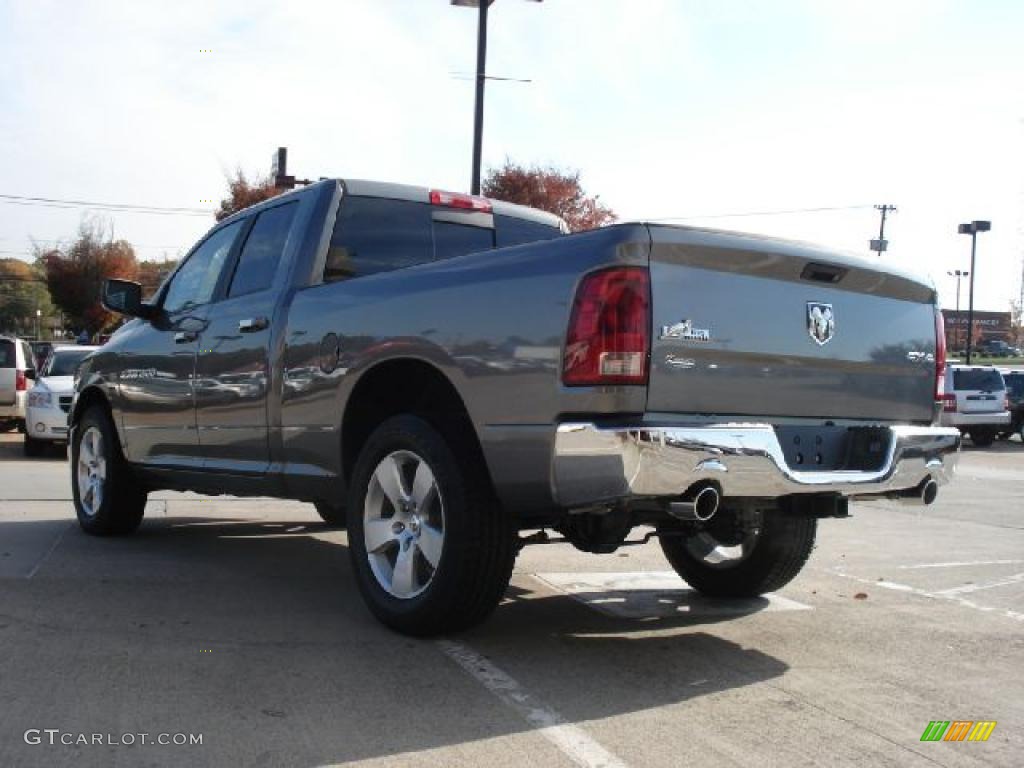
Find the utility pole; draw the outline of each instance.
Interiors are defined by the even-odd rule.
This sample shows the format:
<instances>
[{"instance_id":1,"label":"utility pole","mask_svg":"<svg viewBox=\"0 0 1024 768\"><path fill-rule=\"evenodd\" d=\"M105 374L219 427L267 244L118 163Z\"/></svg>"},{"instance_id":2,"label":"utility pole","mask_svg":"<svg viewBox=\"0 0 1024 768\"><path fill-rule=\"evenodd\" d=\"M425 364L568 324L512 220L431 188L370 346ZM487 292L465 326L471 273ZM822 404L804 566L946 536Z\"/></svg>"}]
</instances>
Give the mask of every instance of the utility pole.
<instances>
[{"instance_id":1,"label":"utility pole","mask_svg":"<svg viewBox=\"0 0 1024 768\"><path fill-rule=\"evenodd\" d=\"M870 249L877 252L880 257L887 249L888 243L885 239L884 234L887 214L891 212L893 213L897 212L896 206L891 204L874 205L876 210L880 211L881 215L879 234L877 241L874 239L870 241Z\"/></svg>"}]
</instances>

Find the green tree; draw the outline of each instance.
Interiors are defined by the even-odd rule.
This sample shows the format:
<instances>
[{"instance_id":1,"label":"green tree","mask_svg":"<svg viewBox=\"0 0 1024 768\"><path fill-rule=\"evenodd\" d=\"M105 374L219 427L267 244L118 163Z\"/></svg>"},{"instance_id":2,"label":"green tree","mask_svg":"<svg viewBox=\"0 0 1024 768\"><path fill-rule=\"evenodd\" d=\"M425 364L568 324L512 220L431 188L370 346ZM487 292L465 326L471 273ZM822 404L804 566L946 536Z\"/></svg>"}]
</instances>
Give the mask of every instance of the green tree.
<instances>
[{"instance_id":1,"label":"green tree","mask_svg":"<svg viewBox=\"0 0 1024 768\"><path fill-rule=\"evenodd\" d=\"M39 324L41 328L49 327L47 321L53 316L53 306L43 277L39 270L31 264L15 259L0 259L0 332L22 335L35 335L37 324L37 309L41 312L42 318Z\"/></svg>"},{"instance_id":2,"label":"green tree","mask_svg":"<svg viewBox=\"0 0 1024 768\"><path fill-rule=\"evenodd\" d=\"M553 213L564 219L572 231L591 229L612 223L618 218L613 210L602 203L598 195L588 196L582 186L579 171L562 169L552 166L523 166L506 159L504 166L496 169L489 169L482 185L483 194L491 198L533 207Z\"/></svg>"}]
</instances>

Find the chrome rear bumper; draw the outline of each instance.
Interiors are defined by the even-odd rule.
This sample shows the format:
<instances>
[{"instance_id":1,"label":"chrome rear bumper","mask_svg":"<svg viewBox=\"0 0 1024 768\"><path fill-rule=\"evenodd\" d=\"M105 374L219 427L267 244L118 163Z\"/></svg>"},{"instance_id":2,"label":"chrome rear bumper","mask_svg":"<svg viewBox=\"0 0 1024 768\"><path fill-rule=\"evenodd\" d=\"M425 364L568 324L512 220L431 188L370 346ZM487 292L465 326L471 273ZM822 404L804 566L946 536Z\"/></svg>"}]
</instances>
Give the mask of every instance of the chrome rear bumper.
<instances>
[{"instance_id":1,"label":"chrome rear bumper","mask_svg":"<svg viewBox=\"0 0 1024 768\"><path fill-rule=\"evenodd\" d=\"M774 428L767 424L725 424L695 427L624 427L604 428L591 423L565 423L558 426L554 448L553 479L555 498L561 506L569 508L635 498L678 497L697 482L715 480L725 497L775 498L792 494L833 493L852 498L895 494L919 487L930 478L940 485L949 482L955 470L961 438L956 428L897 426L889 428L890 438L886 459L877 471L796 471L788 466Z\"/></svg>"}]
</instances>

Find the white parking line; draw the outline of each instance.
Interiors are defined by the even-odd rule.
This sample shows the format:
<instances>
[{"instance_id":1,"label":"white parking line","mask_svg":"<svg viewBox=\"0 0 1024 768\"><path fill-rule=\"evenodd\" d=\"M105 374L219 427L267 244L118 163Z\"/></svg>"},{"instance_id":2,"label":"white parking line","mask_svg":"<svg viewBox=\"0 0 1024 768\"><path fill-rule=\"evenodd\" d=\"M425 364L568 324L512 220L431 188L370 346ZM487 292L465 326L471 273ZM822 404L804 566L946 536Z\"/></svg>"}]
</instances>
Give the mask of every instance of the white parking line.
<instances>
[{"instance_id":1,"label":"white parking line","mask_svg":"<svg viewBox=\"0 0 1024 768\"><path fill-rule=\"evenodd\" d=\"M1024 581L1024 573L1019 573L1003 579L977 584L968 584L948 589L938 591L936 594L943 596L947 596L972 593L973 592L1015 584Z\"/></svg>"},{"instance_id":2,"label":"white parking line","mask_svg":"<svg viewBox=\"0 0 1024 768\"><path fill-rule=\"evenodd\" d=\"M576 764L588 768L627 768L625 763L598 743L580 728L567 722L555 711L536 699L522 688L519 683L480 654L463 644L443 639L435 643L444 653L504 703L516 711L543 736L551 742Z\"/></svg>"},{"instance_id":3,"label":"white parking line","mask_svg":"<svg viewBox=\"0 0 1024 768\"><path fill-rule=\"evenodd\" d=\"M1002 560L985 560L956 562L928 563L896 566L900 569L916 569L939 568L962 567L996 565L1008 565L1024 563L1024 560L1010 559Z\"/></svg>"},{"instance_id":4,"label":"white parking line","mask_svg":"<svg viewBox=\"0 0 1024 768\"><path fill-rule=\"evenodd\" d=\"M66 534L73 526L73 524L67 524L55 538L52 544L26 575L25 578L27 580L32 579L53 553Z\"/></svg>"},{"instance_id":5,"label":"white parking line","mask_svg":"<svg viewBox=\"0 0 1024 768\"><path fill-rule=\"evenodd\" d=\"M860 583L874 586L893 591L903 592L928 599L952 601L964 607L988 613L995 613L1014 620L1024 622L1024 614L1010 609L1002 609L981 605L961 597L958 593L938 592L932 592L907 585L885 580L878 581L854 576L843 572L836 568L829 568L827 573Z\"/></svg>"}]
</instances>

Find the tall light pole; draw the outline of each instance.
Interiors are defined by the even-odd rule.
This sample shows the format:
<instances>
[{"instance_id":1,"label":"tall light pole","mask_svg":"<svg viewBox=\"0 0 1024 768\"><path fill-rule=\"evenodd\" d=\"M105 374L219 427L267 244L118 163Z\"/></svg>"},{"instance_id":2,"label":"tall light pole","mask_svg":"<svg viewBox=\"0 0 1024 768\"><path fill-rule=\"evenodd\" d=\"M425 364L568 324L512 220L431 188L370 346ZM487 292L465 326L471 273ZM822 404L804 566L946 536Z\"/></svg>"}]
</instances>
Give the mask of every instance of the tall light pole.
<instances>
[{"instance_id":1,"label":"tall light pole","mask_svg":"<svg viewBox=\"0 0 1024 768\"><path fill-rule=\"evenodd\" d=\"M493 0L450 0L452 6L479 8L477 43L477 59L475 83L474 133L472 163L471 194L480 195L485 86L486 78L486 62L488 9ZM543 0L531 0L536 3Z\"/></svg>"},{"instance_id":2,"label":"tall light pole","mask_svg":"<svg viewBox=\"0 0 1024 768\"><path fill-rule=\"evenodd\" d=\"M947 271L948 276L956 276L956 302L957 324L957 346L959 347L961 343L961 335L962 324L959 317L960 305L960 290L961 278L969 276L970 272L961 270Z\"/></svg>"},{"instance_id":3,"label":"tall light pole","mask_svg":"<svg viewBox=\"0 0 1024 768\"><path fill-rule=\"evenodd\" d=\"M972 237L971 254L971 261L969 275L969 296L968 329L966 352L966 362L969 366L971 360L973 337L974 288L976 269L975 259L976 251L976 237L978 233L990 231L991 227L991 221L976 220L969 223L959 224L958 233L968 235Z\"/></svg>"}]
</instances>

